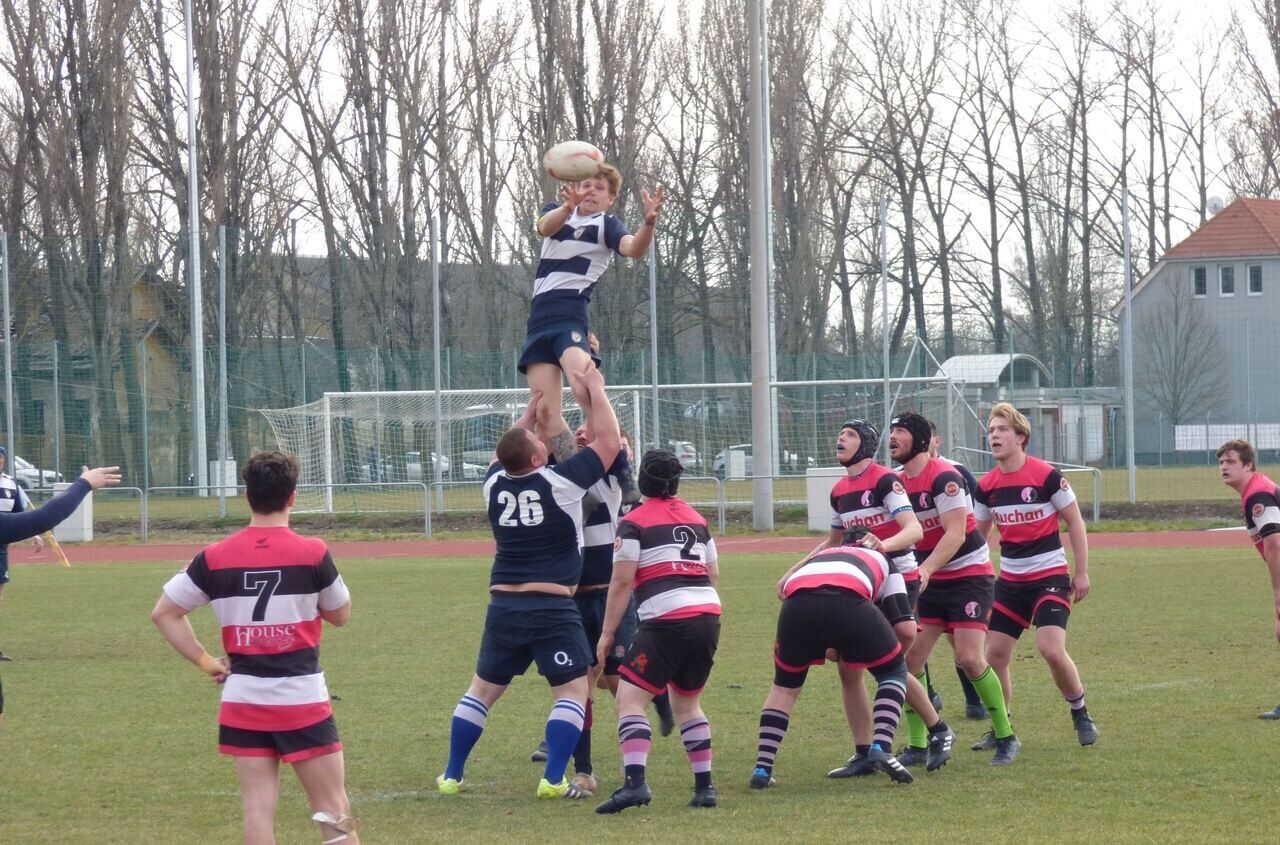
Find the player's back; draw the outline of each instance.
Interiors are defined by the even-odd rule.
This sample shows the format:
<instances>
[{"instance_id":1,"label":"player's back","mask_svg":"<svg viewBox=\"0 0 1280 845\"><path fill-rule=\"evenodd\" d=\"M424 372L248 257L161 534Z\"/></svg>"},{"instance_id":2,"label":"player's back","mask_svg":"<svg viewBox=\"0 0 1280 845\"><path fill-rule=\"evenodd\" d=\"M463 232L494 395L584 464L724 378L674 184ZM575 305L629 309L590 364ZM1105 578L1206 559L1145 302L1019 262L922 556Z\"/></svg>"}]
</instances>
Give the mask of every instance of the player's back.
<instances>
[{"instance_id":1,"label":"player's back","mask_svg":"<svg viewBox=\"0 0 1280 845\"><path fill-rule=\"evenodd\" d=\"M553 467L542 467L520 475L509 474L496 462L490 469L484 485L488 517L497 544L490 584L552 583L575 587L582 569L582 498L590 487L605 474L593 449L583 449L572 458Z\"/></svg>"},{"instance_id":2,"label":"player's back","mask_svg":"<svg viewBox=\"0 0 1280 845\"><path fill-rule=\"evenodd\" d=\"M711 583L708 566L717 561L717 553L706 520L692 507L677 497L648 498L620 521L615 549L616 560L637 560L636 589L637 610L641 620L685 618L704 613L719 614L721 610L718 595Z\"/></svg>"}]
</instances>

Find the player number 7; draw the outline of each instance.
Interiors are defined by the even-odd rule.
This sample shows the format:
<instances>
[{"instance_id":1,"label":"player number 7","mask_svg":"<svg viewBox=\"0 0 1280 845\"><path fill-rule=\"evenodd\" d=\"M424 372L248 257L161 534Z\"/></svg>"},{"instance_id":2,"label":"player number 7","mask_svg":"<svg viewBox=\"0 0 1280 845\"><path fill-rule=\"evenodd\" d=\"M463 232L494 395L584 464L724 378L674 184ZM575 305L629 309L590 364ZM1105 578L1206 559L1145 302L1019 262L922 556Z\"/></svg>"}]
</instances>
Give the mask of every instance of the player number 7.
<instances>
[{"instance_id":1,"label":"player number 7","mask_svg":"<svg viewBox=\"0 0 1280 845\"><path fill-rule=\"evenodd\" d=\"M244 589L257 592L257 598L252 615L252 621L261 622L265 620L265 611L269 600L281 582L281 570L267 570L265 571L247 571L244 575Z\"/></svg>"}]
</instances>

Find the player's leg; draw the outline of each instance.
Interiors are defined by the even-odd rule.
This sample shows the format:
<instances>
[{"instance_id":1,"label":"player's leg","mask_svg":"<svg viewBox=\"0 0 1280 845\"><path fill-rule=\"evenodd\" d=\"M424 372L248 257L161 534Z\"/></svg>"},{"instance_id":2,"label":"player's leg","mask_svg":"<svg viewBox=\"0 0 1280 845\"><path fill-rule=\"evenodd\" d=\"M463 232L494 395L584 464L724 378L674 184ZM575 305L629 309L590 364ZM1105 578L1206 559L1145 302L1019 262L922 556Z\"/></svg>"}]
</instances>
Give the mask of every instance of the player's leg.
<instances>
[{"instance_id":1,"label":"player's leg","mask_svg":"<svg viewBox=\"0 0 1280 845\"><path fill-rule=\"evenodd\" d=\"M1280 590L1275 590L1275 600L1276 620L1274 626L1274 633L1277 641L1280 641ZM1259 718L1265 720L1280 720L1280 705L1272 710L1259 714Z\"/></svg>"},{"instance_id":2,"label":"player's leg","mask_svg":"<svg viewBox=\"0 0 1280 845\"><path fill-rule=\"evenodd\" d=\"M1006 712L1011 711L1012 687L1010 669L1017 643L1017 638L1004 630L996 627L996 614L993 612L993 624L986 637L985 648L985 659L995 672L1001 683Z\"/></svg>"},{"instance_id":3,"label":"player's leg","mask_svg":"<svg viewBox=\"0 0 1280 845\"><path fill-rule=\"evenodd\" d=\"M358 845L358 820L352 817L351 807L345 788L345 768L342 751L293 761L294 770L308 798L313 814L313 820L320 826L321 840L324 845Z\"/></svg>"},{"instance_id":4,"label":"player's leg","mask_svg":"<svg viewBox=\"0 0 1280 845\"><path fill-rule=\"evenodd\" d=\"M466 692L455 707L451 722L448 760L444 772L436 780L441 794L456 794L463 783L465 766L470 753L482 735L486 725L489 711L505 691L513 676L500 676L486 672L483 678L478 672L473 678Z\"/></svg>"},{"instance_id":5,"label":"player's leg","mask_svg":"<svg viewBox=\"0 0 1280 845\"><path fill-rule=\"evenodd\" d=\"M990 715L996 754L993 758L993 765L1009 765L1021 749L1011 726L999 677L985 659L985 626L975 625L971 627L956 627L955 632L956 662L964 668Z\"/></svg>"},{"instance_id":6,"label":"player's leg","mask_svg":"<svg viewBox=\"0 0 1280 845\"><path fill-rule=\"evenodd\" d=\"M648 757L652 742L652 729L645 710L658 685L653 682L661 679L665 688L665 679L653 660L646 659L631 673L623 672L616 694L616 703L618 718L618 738L622 760L624 783L610 797L595 809L598 814L617 813L628 807L647 805L651 799L651 792L646 782ZM646 632L643 627L632 646L633 650L647 641Z\"/></svg>"},{"instance_id":7,"label":"player's leg","mask_svg":"<svg viewBox=\"0 0 1280 845\"><path fill-rule=\"evenodd\" d=\"M279 793L279 758L272 752L264 756L235 756L235 762L240 788L243 817L243 845L274 845L274 821Z\"/></svg>"},{"instance_id":8,"label":"player's leg","mask_svg":"<svg viewBox=\"0 0 1280 845\"><path fill-rule=\"evenodd\" d=\"M537 409L536 424L536 433L555 451L557 446L562 449L571 443L572 435L563 416L562 402L563 374L558 363L542 362L529 364L526 369L527 382L531 392L541 394Z\"/></svg>"},{"instance_id":9,"label":"player's leg","mask_svg":"<svg viewBox=\"0 0 1280 845\"><path fill-rule=\"evenodd\" d=\"M566 781L565 772L572 754L577 745L586 720L586 707L589 691L589 680L585 670L579 673L547 677L554 702L546 723L545 736L547 747L547 760L537 793L539 798L554 798L565 797L579 799L591 795Z\"/></svg>"},{"instance_id":10,"label":"player's leg","mask_svg":"<svg viewBox=\"0 0 1280 845\"><path fill-rule=\"evenodd\" d=\"M559 357L559 365L562 371L567 374L571 372L583 372L594 366L588 350L576 345L566 345ZM593 438L594 434L590 426L590 397L588 393L577 386L571 378L569 382L575 400L583 411L586 428L585 435L589 443Z\"/></svg>"},{"instance_id":11,"label":"player's leg","mask_svg":"<svg viewBox=\"0 0 1280 845\"><path fill-rule=\"evenodd\" d=\"M869 670L876 679L877 686L872 708L872 744L865 758L875 769L887 773L895 782L909 783L914 779L903 764L892 756L892 742L902 714L907 686L907 675L902 646L885 616L873 603L859 600L843 600L838 621L833 620L835 642L842 664ZM929 707L926 699L922 705Z\"/></svg>"},{"instance_id":12,"label":"player's leg","mask_svg":"<svg viewBox=\"0 0 1280 845\"><path fill-rule=\"evenodd\" d=\"M712 781L712 768L713 756L711 728L701 705L701 685L695 690L679 690L673 684L669 689L672 706L689 763L694 775L694 796L688 805L692 807L715 807L719 801Z\"/></svg>"},{"instance_id":13,"label":"player's leg","mask_svg":"<svg viewBox=\"0 0 1280 845\"><path fill-rule=\"evenodd\" d=\"M1039 599L1033 612L1033 620L1036 627L1037 648L1049 667L1054 681L1070 708L1073 725L1081 746L1091 745L1098 740L1097 727L1090 716L1085 701L1085 691L1077 667L1066 648L1066 627L1070 614L1070 605L1056 595L1047 595Z\"/></svg>"},{"instance_id":14,"label":"player's leg","mask_svg":"<svg viewBox=\"0 0 1280 845\"><path fill-rule=\"evenodd\" d=\"M748 785L753 789L764 789L776 783L772 777L778 751L788 729L790 718L802 689L807 669L794 673L775 666L775 679L763 705L759 719L757 760Z\"/></svg>"},{"instance_id":15,"label":"player's leg","mask_svg":"<svg viewBox=\"0 0 1280 845\"><path fill-rule=\"evenodd\" d=\"M7 556L7 547L0 547L0 605L2 605L5 585L9 580L9 566ZM10 661L12 658L0 651L0 661Z\"/></svg>"}]
</instances>

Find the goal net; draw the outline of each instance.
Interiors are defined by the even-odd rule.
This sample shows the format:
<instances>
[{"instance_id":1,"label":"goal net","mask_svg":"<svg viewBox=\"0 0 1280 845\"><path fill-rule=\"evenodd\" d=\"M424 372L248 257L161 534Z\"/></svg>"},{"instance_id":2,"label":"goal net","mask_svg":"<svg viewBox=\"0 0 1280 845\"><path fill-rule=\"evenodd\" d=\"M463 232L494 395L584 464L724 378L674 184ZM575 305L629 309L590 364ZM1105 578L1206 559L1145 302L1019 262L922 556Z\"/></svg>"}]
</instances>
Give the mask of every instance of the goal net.
<instances>
[{"instance_id":1,"label":"goal net","mask_svg":"<svg viewBox=\"0 0 1280 845\"><path fill-rule=\"evenodd\" d=\"M302 463L298 511L351 510L337 502L341 496L361 494L361 510L420 510L427 494L436 510L479 510L483 506L476 493L498 439L524 411L529 393L520 389L331 393L307 405L263 411L281 449L299 455ZM635 449L660 445L677 453L690 478L748 479L757 472L751 432L751 386L747 383L695 385L617 386L606 389L620 422ZM804 476L808 469L834 465L834 442L842 421L861 417L882 428L886 409L883 380L781 382L774 384L774 476ZM915 410L935 420L948 446L968 445L975 425L958 384L945 378L891 379L888 406L895 412ZM571 427L579 425L583 415L566 387L563 400L564 414Z\"/></svg>"}]
</instances>

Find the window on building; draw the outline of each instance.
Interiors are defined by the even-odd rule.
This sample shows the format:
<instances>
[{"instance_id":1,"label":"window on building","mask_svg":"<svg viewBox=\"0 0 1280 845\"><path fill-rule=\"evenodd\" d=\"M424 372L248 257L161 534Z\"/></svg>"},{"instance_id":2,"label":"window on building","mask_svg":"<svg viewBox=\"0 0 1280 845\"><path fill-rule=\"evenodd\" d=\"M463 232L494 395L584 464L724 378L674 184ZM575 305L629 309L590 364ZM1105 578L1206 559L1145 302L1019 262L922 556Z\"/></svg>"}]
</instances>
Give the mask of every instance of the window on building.
<instances>
[{"instance_id":1,"label":"window on building","mask_svg":"<svg viewBox=\"0 0 1280 845\"><path fill-rule=\"evenodd\" d=\"M1207 294L1207 272L1205 267L1195 267L1192 269L1193 275L1193 292L1195 297L1205 297Z\"/></svg>"},{"instance_id":2,"label":"window on building","mask_svg":"<svg viewBox=\"0 0 1280 845\"><path fill-rule=\"evenodd\" d=\"M1220 296L1227 297L1234 296L1234 267L1230 265L1223 265L1218 268L1219 272Z\"/></svg>"},{"instance_id":3,"label":"window on building","mask_svg":"<svg viewBox=\"0 0 1280 845\"><path fill-rule=\"evenodd\" d=\"M1262 295L1262 265L1251 265L1247 267L1248 287L1248 294L1252 296Z\"/></svg>"}]
</instances>

